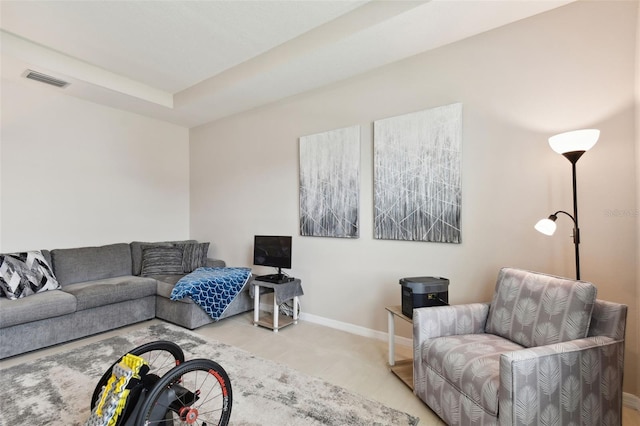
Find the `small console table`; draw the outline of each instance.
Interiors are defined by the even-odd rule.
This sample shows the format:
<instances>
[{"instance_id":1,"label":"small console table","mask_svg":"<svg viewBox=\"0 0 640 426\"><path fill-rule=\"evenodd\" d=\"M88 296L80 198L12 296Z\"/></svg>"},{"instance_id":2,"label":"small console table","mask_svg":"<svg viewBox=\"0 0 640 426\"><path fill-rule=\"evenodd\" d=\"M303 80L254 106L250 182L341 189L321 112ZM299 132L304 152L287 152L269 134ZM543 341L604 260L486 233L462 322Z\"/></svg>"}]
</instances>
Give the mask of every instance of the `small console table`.
<instances>
[{"instance_id":1,"label":"small console table","mask_svg":"<svg viewBox=\"0 0 640 426\"><path fill-rule=\"evenodd\" d=\"M303 292L300 279L293 279L292 281L284 283L273 283L260 280L257 278L252 281L251 292L254 298L254 318L253 322L254 326L258 325L272 329L275 334L279 329L291 324L297 324L298 316L299 296L303 295ZM274 292L273 301L273 315L265 313L260 315L260 295ZM280 315L279 309L279 305L284 302L293 299L293 318L284 315Z\"/></svg>"},{"instance_id":2,"label":"small console table","mask_svg":"<svg viewBox=\"0 0 640 426\"><path fill-rule=\"evenodd\" d=\"M402 306L389 306L385 308L388 315L388 346L389 366L391 371L404 383L410 388L413 389L413 359L395 360L395 318L398 318L412 324L412 319L402 314Z\"/></svg>"}]
</instances>

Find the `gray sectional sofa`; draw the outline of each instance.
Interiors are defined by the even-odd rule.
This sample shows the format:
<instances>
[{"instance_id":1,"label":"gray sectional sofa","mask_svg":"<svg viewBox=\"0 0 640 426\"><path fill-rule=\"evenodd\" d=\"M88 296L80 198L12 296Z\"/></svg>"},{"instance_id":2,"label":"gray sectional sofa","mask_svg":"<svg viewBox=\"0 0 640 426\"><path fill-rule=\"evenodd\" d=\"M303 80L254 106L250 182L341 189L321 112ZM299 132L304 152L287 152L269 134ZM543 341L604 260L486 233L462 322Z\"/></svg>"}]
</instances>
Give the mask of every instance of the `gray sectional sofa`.
<instances>
[{"instance_id":1,"label":"gray sectional sofa","mask_svg":"<svg viewBox=\"0 0 640 426\"><path fill-rule=\"evenodd\" d=\"M114 329L153 318L159 318L192 329L215 321L188 297L178 301L170 301L171 290L184 273L141 276L143 248L152 245L171 245L197 242L193 240L174 242L152 243L137 242L112 244L98 247L87 247L66 249L42 250L42 254L52 268L61 288L42 292L15 300L0 296L0 359ZM247 283L225 312L223 318L252 310L253 302L249 294ZM206 266L226 266L222 260L206 259Z\"/></svg>"}]
</instances>

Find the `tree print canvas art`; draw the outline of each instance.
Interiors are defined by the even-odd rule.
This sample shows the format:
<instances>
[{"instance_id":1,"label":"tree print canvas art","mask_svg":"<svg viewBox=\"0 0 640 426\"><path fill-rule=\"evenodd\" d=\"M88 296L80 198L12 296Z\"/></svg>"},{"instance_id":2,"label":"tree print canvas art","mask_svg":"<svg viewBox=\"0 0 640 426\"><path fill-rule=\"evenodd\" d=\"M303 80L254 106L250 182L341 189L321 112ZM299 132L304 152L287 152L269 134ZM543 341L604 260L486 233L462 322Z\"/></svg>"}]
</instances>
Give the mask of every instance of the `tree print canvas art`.
<instances>
[{"instance_id":1,"label":"tree print canvas art","mask_svg":"<svg viewBox=\"0 0 640 426\"><path fill-rule=\"evenodd\" d=\"M462 103L457 103L374 122L374 238L381 239L457 243L461 243L461 157L462 135Z\"/></svg>"}]
</instances>

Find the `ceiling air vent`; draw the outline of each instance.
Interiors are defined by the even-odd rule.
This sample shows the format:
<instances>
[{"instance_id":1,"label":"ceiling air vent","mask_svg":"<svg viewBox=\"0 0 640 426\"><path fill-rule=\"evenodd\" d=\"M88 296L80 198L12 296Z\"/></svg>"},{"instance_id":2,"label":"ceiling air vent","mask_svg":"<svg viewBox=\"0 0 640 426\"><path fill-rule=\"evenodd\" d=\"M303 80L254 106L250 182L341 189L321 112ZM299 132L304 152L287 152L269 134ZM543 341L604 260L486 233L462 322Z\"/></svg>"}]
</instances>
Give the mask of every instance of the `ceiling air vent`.
<instances>
[{"instance_id":1,"label":"ceiling air vent","mask_svg":"<svg viewBox=\"0 0 640 426\"><path fill-rule=\"evenodd\" d=\"M61 88L67 87L70 83L53 77L48 75L31 70L27 70L25 76L26 78L30 79L51 85Z\"/></svg>"}]
</instances>

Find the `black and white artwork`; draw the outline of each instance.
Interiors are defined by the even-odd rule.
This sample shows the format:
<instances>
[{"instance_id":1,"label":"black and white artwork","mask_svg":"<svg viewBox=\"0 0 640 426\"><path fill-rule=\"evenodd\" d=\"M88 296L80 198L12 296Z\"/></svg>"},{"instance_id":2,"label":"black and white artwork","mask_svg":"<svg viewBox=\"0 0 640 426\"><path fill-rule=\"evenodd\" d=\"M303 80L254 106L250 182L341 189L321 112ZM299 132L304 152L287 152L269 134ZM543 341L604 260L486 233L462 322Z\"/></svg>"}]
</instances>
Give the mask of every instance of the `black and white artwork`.
<instances>
[{"instance_id":1,"label":"black and white artwork","mask_svg":"<svg viewBox=\"0 0 640 426\"><path fill-rule=\"evenodd\" d=\"M454 243L461 243L460 219L461 215L461 156L462 134L462 103L449 105L374 122L374 238L381 239Z\"/></svg>"},{"instance_id":2,"label":"black and white artwork","mask_svg":"<svg viewBox=\"0 0 640 426\"><path fill-rule=\"evenodd\" d=\"M300 138L300 231L302 236L313 236L355 238L359 237L359 192L360 158L360 126L352 126Z\"/></svg>"}]
</instances>

